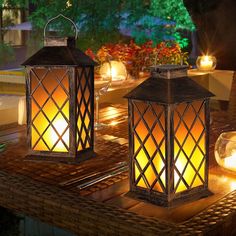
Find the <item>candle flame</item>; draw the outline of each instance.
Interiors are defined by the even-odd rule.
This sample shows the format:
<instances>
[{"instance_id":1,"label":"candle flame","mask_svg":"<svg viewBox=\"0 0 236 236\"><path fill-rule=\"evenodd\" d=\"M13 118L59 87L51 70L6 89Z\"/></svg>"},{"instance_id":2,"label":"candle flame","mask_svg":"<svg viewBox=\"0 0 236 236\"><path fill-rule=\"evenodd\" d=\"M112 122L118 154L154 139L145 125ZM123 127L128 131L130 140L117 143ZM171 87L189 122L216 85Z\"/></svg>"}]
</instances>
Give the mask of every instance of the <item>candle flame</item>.
<instances>
[{"instance_id":1,"label":"candle flame","mask_svg":"<svg viewBox=\"0 0 236 236\"><path fill-rule=\"evenodd\" d=\"M236 151L234 151L231 156L229 156L223 159L223 166L228 169L235 171L236 171Z\"/></svg>"},{"instance_id":2,"label":"candle flame","mask_svg":"<svg viewBox=\"0 0 236 236\"><path fill-rule=\"evenodd\" d=\"M111 62L106 62L101 66L100 71L101 76L103 79L107 79L110 78L110 80L114 81L118 81L125 80L127 75L126 69L124 64L122 62L118 61L109 61Z\"/></svg>"}]
</instances>

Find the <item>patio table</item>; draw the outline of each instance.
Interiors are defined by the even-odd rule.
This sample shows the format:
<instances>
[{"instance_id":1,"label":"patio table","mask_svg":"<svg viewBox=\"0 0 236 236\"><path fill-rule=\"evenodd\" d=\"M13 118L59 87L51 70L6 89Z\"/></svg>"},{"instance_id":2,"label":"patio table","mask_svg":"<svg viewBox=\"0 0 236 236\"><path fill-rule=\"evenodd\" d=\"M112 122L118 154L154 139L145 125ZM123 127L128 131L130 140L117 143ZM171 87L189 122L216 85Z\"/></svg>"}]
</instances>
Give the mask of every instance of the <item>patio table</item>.
<instances>
[{"instance_id":1,"label":"patio table","mask_svg":"<svg viewBox=\"0 0 236 236\"><path fill-rule=\"evenodd\" d=\"M170 208L164 208L126 196L129 189L128 171L124 167L124 163L128 163L128 127L126 118L127 114L127 105L123 99L121 103L109 103L104 100L102 104L100 117L103 122L111 125L95 132L95 147L96 157L81 163L65 160L29 159L25 157L27 153L26 134L26 126L11 125L0 127L0 143L7 143L6 151L0 153L0 205L46 222L69 230L79 235L212 235L231 235L236 234L235 222L236 218L236 174L227 172L218 166L214 157L214 144L220 133L224 131L236 129L236 80L235 75L231 82L229 100L216 99L211 101L211 114L212 120L210 134L210 162L209 189L213 194L209 197ZM81 188L81 184L106 176L107 172L115 172L120 167L124 168L109 178L101 178L85 188ZM209 86L210 82L206 82L204 86Z\"/></svg>"}]
</instances>

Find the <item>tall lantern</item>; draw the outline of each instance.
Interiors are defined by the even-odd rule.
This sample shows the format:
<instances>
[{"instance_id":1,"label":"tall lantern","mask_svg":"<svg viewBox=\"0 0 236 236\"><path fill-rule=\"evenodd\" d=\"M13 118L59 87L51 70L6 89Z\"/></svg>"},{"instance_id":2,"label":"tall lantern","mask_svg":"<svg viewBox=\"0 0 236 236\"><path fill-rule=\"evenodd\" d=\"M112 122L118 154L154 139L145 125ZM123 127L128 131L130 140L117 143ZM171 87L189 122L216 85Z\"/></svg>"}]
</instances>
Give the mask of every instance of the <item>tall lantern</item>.
<instances>
[{"instance_id":1,"label":"tall lantern","mask_svg":"<svg viewBox=\"0 0 236 236\"><path fill-rule=\"evenodd\" d=\"M208 187L208 171L209 109L209 98L214 95L196 83L182 73L178 66L159 66L154 76L148 79L128 94L125 96L128 98L129 110L130 172L130 195L138 198L145 199L156 204L164 206L171 206L187 200L191 200L200 198L209 194ZM180 78L173 78L176 74Z\"/></svg>"},{"instance_id":2,"label":"tall lantern","mask_svg":"<svg viewBox=\"0 0 236 236\"><path fill-rule=\"evenodd\" d=\"M74 46L77 35L77 29L75 38L45 38L44 47L22 64L26 67L27 77L26 75L27 97L27 125L29 149L29 155L34 156L49 157L78 158L79 161L89 157L93 154L94 141L93 137L94 131L94 115L93 111L94 107L94 61ZM74 24L71 20L65 17L69 20Z\"/></svg>"}]
</instances>

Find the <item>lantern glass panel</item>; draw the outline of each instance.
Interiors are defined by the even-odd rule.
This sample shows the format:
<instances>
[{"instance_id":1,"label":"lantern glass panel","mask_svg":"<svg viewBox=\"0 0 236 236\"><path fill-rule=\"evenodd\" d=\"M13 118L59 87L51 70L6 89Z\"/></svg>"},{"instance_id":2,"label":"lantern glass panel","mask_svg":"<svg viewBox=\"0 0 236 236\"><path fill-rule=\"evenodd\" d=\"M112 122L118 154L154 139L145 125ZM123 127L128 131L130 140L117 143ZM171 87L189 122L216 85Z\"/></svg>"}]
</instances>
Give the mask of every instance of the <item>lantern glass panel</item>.
<instances>
[{"instance_id":1,"label":"lantern glass panel","mask_svg":"<svg viewBox=\"0 0 236 236\"><path fill-rule=\"evenodd\" d=\"M78 76L77 97L78 103L77 110L77 114L78 118L77 121L77 150L79 151L85 149L90 148L92 144L92 135L91 131L92 113L91 108L92 96L91 92L92 88L91 79L90 79L92 71L91 72L91 67L87 67L85 68L79 68L77 72Z\"/></svg>"},{"instance_id":2,"label":"lantern glass panel","mask_svg":"<svg viewBox=\"0 0 236 236\"><path fill-rule=\"evenodd\" d=\"M30 70L31 80L31 142L32 150L37 151L45 151L64 152L68 152L69 148L69 79L68 70L65 68L35 68Z\"/></svg>"},{"instance_id":3,"label":"lantern glass panel","mask_svg":"<svg viewBox=\"0 0 236 236\"><path fill-rule=\"evenodd\" d=\"M175 162L174 171L174 188L176 193L199 186L204 184L205 180L206 149L205 144L206 133L205 130L205 118L204 101L196 101L192 103L182 103L175 106L174 115L174 131L175 135L174 140L174 158Z\"/></svg>"},{"instance_id":4,"label":"lantern glass panel","mask_svg":"<svg viewBox=\"0 0 236 236\"><path fill-rule=\"evenodd\" d=\"M164 192L166 187L165 156L165 126L164 107L151 102L132 101L133 122L134 134L133 138L134 146L134 181L136 186L138 187L155 190L159 192Z\"/></svg>"}]
</instances>

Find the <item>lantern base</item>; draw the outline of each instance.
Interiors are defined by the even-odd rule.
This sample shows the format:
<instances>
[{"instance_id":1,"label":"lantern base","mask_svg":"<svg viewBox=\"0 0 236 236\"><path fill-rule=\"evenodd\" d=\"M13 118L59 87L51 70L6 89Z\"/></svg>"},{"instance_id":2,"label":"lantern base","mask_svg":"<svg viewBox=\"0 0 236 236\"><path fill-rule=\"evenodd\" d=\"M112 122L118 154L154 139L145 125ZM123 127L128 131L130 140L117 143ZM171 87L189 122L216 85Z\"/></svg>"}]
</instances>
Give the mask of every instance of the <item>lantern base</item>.
<instances>
[{"instance_id":1,"label":"lantern base","mask_svg":"<svg viewBox=\"0 0 236 236\"><path fill-rule=\"evenodd\" d=\"M86 151L80 152L75 155L76 156L67 155L64 153L49 153L45 152L29 153L26 157L27 160L41 161L58 162L69 164L74 163L72 164L77 164L84 161L94 158L96 155L96 153L92 150L88 150Z\"/></svg>"},{"instance_id":2,"label":"lantern base","mask_svg":"<svg viewBox=\"0 0 236 236\"><path fill-rule=\"evenodd\" d=\"M195 189L187 191L181 193L176 197L169 201L166 195L153 193L144 191L130 191L125 195L128 197L143 201L157 205L164 207L173 207L189 202L195 201L209 196L212 195L212 191L211 193L208 189L203 189L196 191L194 191Z\"/></svg>"}]
</instances>

